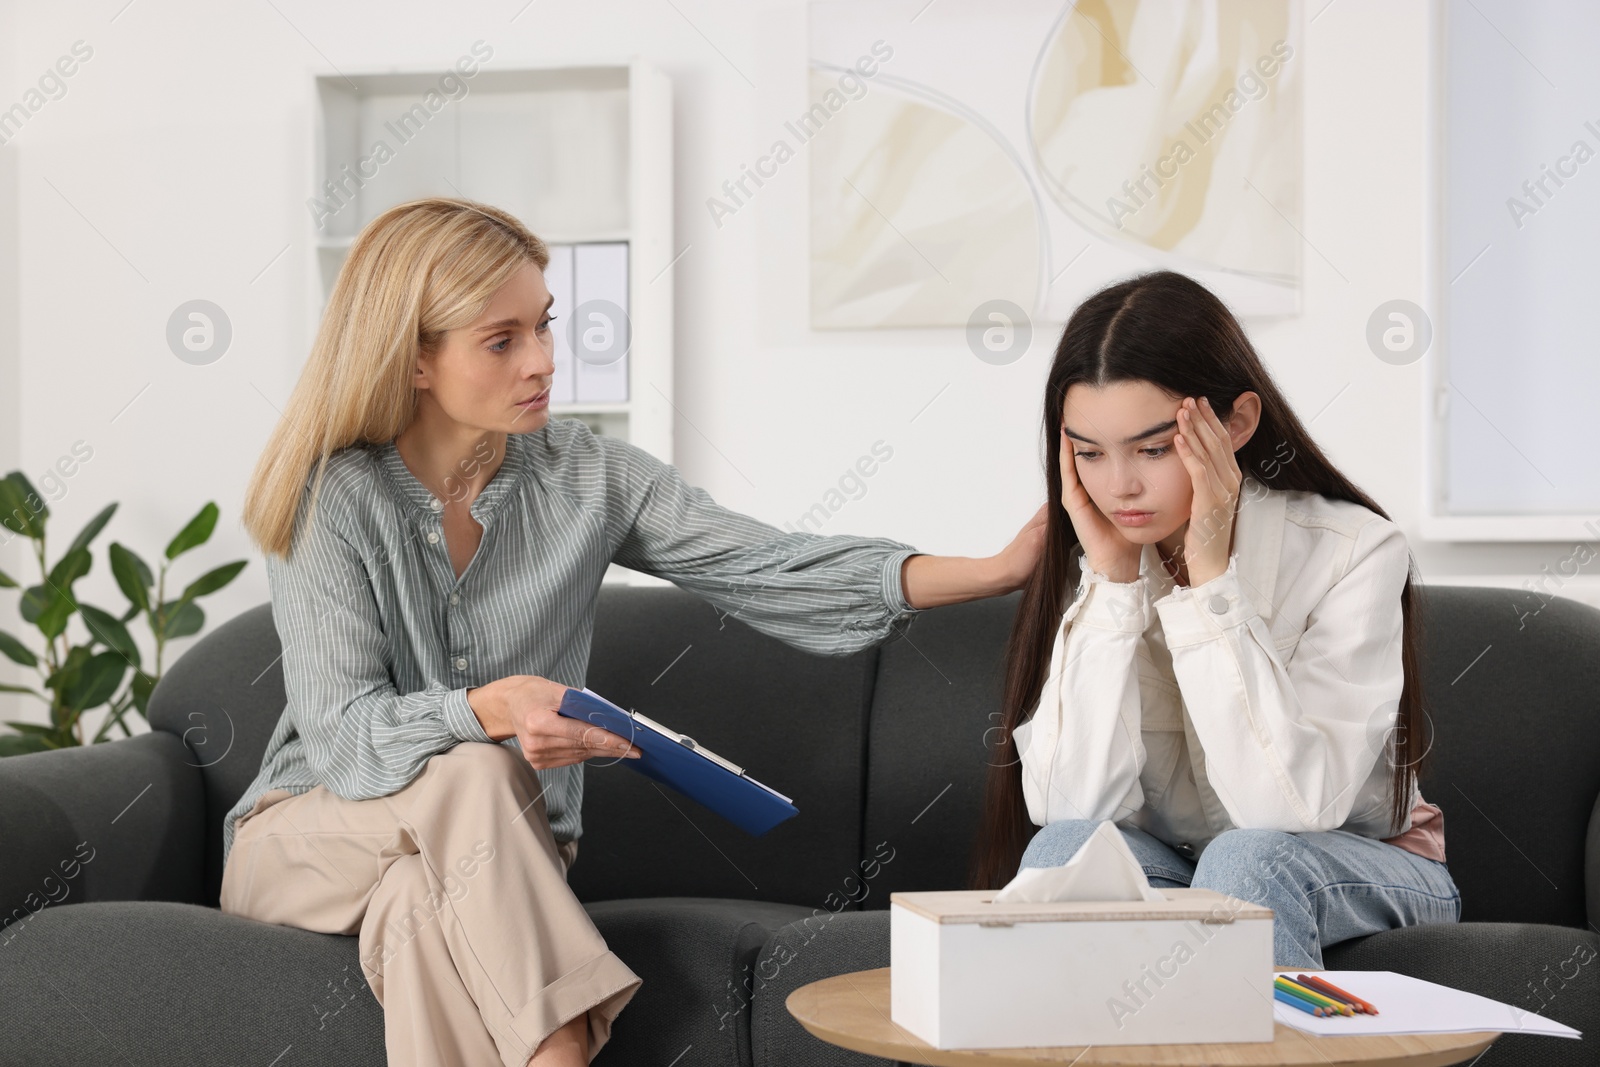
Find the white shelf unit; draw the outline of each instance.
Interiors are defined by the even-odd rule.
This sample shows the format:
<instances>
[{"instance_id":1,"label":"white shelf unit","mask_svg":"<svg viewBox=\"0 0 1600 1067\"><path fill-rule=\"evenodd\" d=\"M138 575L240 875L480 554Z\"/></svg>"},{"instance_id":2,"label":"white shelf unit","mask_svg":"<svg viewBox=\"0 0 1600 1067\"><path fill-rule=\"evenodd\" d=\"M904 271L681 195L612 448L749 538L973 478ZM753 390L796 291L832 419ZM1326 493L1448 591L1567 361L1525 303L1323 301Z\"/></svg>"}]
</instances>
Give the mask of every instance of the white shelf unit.
<instances>
[{"instance_id":1,"label":"white shelf unit","mask_svg":"<svg viewBox=\"0 0 1600 1067\"><path fill-rule=\"evenodd\" d=\"M623 64L502 70L485 61L470 78L455 74L453 95L444 94L446 70L317 73L312 188L307 215L316 259L313 321L318 320L355 236L366 223L393 205L425 196L457 196L486 202L514 214L549 245L620 242L628 244L628 311L630 331L627 401L552 404L551 418L580 418L596 432L623 438L669 463L673 461L673 406L672 89L669 77L643 60ZM607 580L649 580L613 566Z\"/></svg>"},{"instance_id":2,"label":"white shelf unit","mask_svg":"<svg viewBox=\"0 0 1600 1067\"><path fill-rule=\"evenodd\" d=\"M368 221L395 204L426 196L461 196L493 204L515 215L550 245L624 241L629 245L629 398L626 402L561 404L551 409L555 417L581 417L598 431L623 437L670 463L672 459L672 271L672 233L671 84L665 74L639 59L624 65L496 70L486 63L471 78L457 78L467 92L453 100L439 94L440 71L317 75L318 114L312 196L332 210L318 219L308 211L317 258L318 316L355 236ZM429 92L444 103L431 113L425 105ZM379 160L378 142L388 148L388 158Z\"/></svg>"}]
</instances>

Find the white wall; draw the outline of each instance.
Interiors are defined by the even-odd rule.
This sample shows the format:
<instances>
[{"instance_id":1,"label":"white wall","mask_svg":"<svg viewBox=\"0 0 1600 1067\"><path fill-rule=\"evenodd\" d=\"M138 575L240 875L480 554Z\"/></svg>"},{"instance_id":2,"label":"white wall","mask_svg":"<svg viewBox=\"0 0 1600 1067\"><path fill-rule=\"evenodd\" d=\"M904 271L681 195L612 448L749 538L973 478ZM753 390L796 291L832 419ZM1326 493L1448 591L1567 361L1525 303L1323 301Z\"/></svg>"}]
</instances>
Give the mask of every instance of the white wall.
<instances>
[{"instance_id":1,"label":"white wall","mask_svg":"<svg viewBox=\"0 0 1600 1067\"><path fill-rule=\"evenodd\" d=\"M264 569L238 523L245 479L294 381L313 332L306 312L313 268L306 214L313 70L443 69L480 37L494 46L493 67L617 61L641 53L675 80L677 247L677 381L679 466L723 503L781 525L798 517L880 438L895 450L861 499L846 504L822 530L901 538L929 551L974 555L997 551L1043 499L1037 439L1039 392L1054 339L1047 330L1019 363L994 368L973 358L958 330L815 334L807 329L807 171L803 160L788 165L718 230L704 204L805 107L806 13L802 2L549 0L442 5L276 0L275 4L103 3L7 8L16 35L0 31L0 108L81 38L95 53L0 155L0 465L36 475L82 439L95 450L55 505L55 554L106 501L123 505L97 544L96 571L79 586L89 601L117 610L124 604L105 567L105 545L122 539L154 563L168 538L208 499L223 515L213 542L181 562L177 586L231 558L255 559L230 589L206 602L213 624L267 599ZM1306 83L1305 314L1251 331L1282 386L1336 462L1413 532L1420 501L1419 365L1393 367L1373 358L1362 337L1371 309L1396 296L1422 301L1425 6L1346 0L1313 4L1303 58ZM1516 584L1568 554L1570 545L1433 545L1411 537L1425 579ZM165 348L164 323L175 305L200 296L222 305L234 323L232 350L207 367L184 365ZM20 390L9 386L9 300L19 300ZM7 175L19 172L20 237L8 230ZM6 593L0 626L21 629ZM5 274L14 247L19 274Z\"/></svg>"},{"instance_id":2,"label":"white wall","mask_svg":"<svg viewBox=\"0 0 1600 1067\"><path fill-rule=\"evenodd\" d=\"M18 178L20 151L14 146L0 146L0 475L22 465L20 416L21 404L18 306L19 201ZM10 89L16 84L17 24L15 8L9 3L0 3L0 87L10 103ZM21 582L28 557L21 537L14 538L0 527L0 571ZM17 635L23 628L13 606L17 593L0 589L0 628ZM0 656L0 681L16 684L22 680L22 670ZM11 720L21 701L7 694L0 694L0 717Z\"/></svg>"}]
</instances>

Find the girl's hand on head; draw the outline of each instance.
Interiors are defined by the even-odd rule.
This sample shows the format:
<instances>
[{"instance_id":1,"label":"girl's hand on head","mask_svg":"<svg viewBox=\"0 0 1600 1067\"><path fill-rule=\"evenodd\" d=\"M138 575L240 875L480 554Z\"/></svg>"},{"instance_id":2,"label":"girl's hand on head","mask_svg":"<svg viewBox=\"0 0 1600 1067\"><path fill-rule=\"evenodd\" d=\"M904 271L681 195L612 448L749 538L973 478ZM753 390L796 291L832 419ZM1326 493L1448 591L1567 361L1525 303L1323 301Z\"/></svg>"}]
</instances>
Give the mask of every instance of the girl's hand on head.
<instances>
[{"instance_id":1,"label":"girl's hand on head","mask_svg":"<svg viewBox=\"0 0 1600 1067\"><path fill-rule=\"evenodd\" d=\"M1197 405L1193 398L1185 398L1178 411L1179 431L1175 438L1175 446L1191 476L1193 491L1190 520L1185 538L1184 553L1190 586L1197 586L1223 574L1227 569L1242 478L1228 431L1204 397Z\"/></svg>"},{"instance_id":2,"label":"girl's hand on head","mask_svg":"<svg viewBox=\"0 0 1600 1067\"><path fill-rule=\"evenodd\" d=\"M1062 485L1062 505L1070 519L1081 544L1090 568L1118 584L1138 580L1142 545L1129 541L1120 534L1113 522L1098 509L1076 476L1075 449L1070 439L1063 432L1060 445L1060 461Z\"/></svg>"}]
</instances>

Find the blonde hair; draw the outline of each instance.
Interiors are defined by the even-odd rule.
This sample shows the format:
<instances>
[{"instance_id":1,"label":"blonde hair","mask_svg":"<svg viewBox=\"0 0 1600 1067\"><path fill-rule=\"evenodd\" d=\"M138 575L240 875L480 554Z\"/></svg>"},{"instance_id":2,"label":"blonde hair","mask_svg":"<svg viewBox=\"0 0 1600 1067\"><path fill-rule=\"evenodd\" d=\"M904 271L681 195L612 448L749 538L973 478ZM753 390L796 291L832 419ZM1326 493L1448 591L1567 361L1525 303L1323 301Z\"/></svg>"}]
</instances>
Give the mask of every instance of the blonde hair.
<instances>
[{"instance_id":1,"label":"blonde hair","mask_svg":"<svg viewBox=\"0 0 1600 1067\"><path fill-rule=\"evenodd\" d=\"M435 197L403 203L385 211L361 229L339 273L307 361L284 412L257 463L246 492L241 522L264 553L287 557L292 547L295 523L311 468L317 466L309 504L313 516L328 458L339 449L361 442L385 443L394 439L415 419L418 397L413 381L419 353L435 353L445 331L465 327L480 316L495 292L530 261L543 271L550 259L545 243L508 212L466 199Z\"/></svg>"}]
</instances>

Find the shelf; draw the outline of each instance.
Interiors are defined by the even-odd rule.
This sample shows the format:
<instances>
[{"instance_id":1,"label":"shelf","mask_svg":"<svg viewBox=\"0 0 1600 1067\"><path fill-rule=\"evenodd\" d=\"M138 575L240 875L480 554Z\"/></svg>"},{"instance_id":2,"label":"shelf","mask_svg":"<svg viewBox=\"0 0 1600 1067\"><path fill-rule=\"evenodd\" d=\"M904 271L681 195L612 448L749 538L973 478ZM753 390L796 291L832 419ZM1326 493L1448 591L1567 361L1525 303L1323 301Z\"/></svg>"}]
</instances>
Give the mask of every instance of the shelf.
<instances>
[{"instance_id":1,"label":"shelf","mask_svg":"<svg viewBox=\"0 0 1600 1067\"><path fill-rule=\"evenodd\" d=\"M566 402L550 407L551 417L581 419L597 433L623 438L669 463L673 460L673 317L672 252L672 86L666 75L642 60L606 65L501 70L475 46L476 71L456 80L460 91L442 99L439 71L323 72L316 77L311 222L315 286L310 298L315 319L319 318L357 235L372 219L394 205L427 196L466 197L508 210L550 246L626 242L629 332L627 402Z\"/></svg>"}]
</instances>

